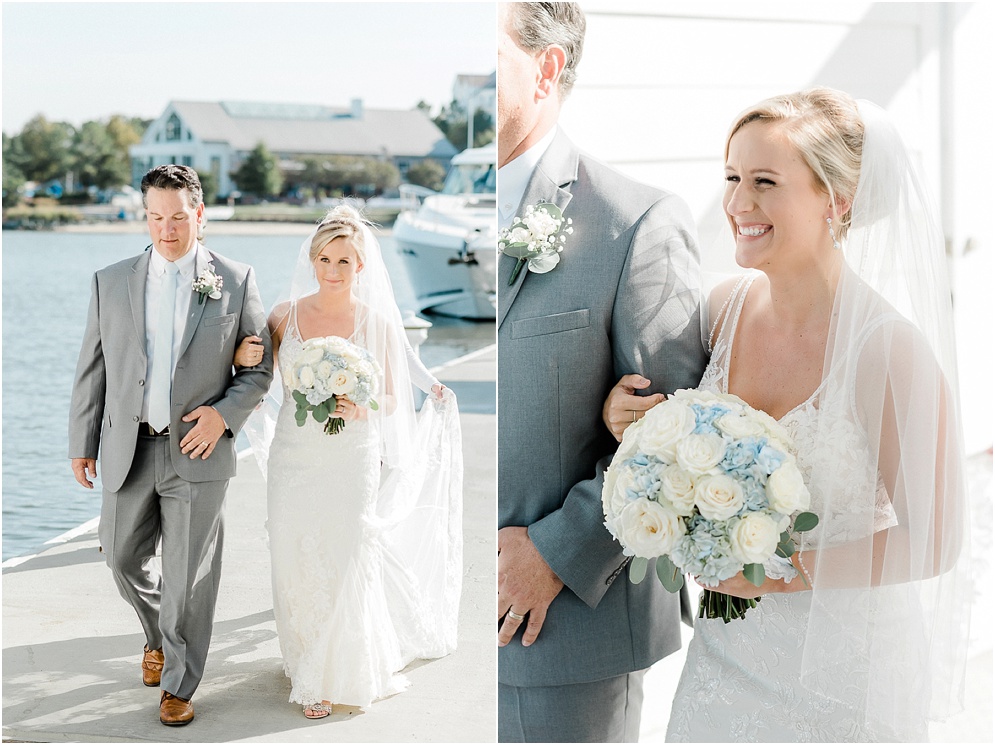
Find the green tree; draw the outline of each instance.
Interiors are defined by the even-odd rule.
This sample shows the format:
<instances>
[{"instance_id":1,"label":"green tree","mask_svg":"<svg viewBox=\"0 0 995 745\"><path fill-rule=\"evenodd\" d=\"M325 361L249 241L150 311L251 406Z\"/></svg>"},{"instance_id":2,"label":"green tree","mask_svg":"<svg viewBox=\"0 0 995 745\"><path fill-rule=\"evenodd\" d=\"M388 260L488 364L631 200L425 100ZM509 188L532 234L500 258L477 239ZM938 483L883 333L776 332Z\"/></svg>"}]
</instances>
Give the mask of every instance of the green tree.
<instances>
[{"instance_id":1,"label":"green tree","mask_svg":"<svg viewBox=\"0 0 995 745\"><path fill-rule=\"evenodd\" d=\"M15 138L18 142L19 152L23 154L23 161L17 164L26 179L43 182L55 179L63 179L72 166L72 147L74 130L72 126L63 122L49 122L44 116L39 114L30 120Z\"/></svg>"},{"instance_id":2,"label":"green tree","mask_svg":"<svg viewBox=\"0 0 995 745\"><path fill-rule=\"evenodd\" d=\"M20 166L23 161L23 154L18 152L19 148L19 140L8 136L4 131L2 136L3 150L2 197L2 203L4 207L14 206L20 202L20 195L19 190L26 180Z\"/></svg>"},{"instance_id":3,"label":"green tree","mask_svg":"<svg viewBox=\"0 0 995 745\"><path fill-rule=\"evenodd\" d=\"M457 101L453 101L448 107L444 107L433 121L440 129L446 137L448 141L461 151L467 148L467 121L466 112ZM474 113L473 147L480 147L493 141L495 136L493 118L479 107Z\"/></svg>"},{"instance_id":4,"label":"green tree","mask_svg":"<svg viewBox=\"0 0 995 745\"><path fill-rule=\"evenodd\" d=\"M390 160L365 159L364 170L366 177L365 184L371 184L377 193L393 188L400 182L400 173L397 167Z\"/></svg>"},{"instance_id":5,"label":"green tree","mask_svg":"<svg viewBox=\"0 0 995 745\"><path fill-rule=\"evenodd\" d=\"M73 146L72 169L77 177L79 185L86 187L93 186L104 189L120 186L130 181L130 162L126 147L122 148L112 135L106 125L98 121L88 121L82 125L73 138Z\"/></svg>"},{"instance_id":6,"label":"green tree","mask_svg":"<svg viewBox=\"0 0 995 745\"><path fill-rule=\"evenodd\" d=\"M437 191L441 189L445 178L446 172L444 168L436 160L426 159L412 165L408 170L407 175L408 182Z\"/></svg>"},{"instance_id":7,"label":"green tree","mask_svg":"<svg viewBox=\"0 0 995 745\"><path fill-rule=\"evenodd\" d=\"M205 205L209 205L215 202L217 197L219 187L218 180L212 172L208 171L196 171L200 180L203 193L203 198Z\"/></svg>"},{"instance_id":8,"label":"green tree","mask_svg":"<svg viewBox=\"0 0 995 745\"><path fill-rule=\"evenodd\" d=\"M264 143L260 142L249 154L236 172L232 176L241 191L261 197L267 197L279 194L283 183L283 178L279 169L277 157L270 152Z\"/></svg>"}]
</instances>

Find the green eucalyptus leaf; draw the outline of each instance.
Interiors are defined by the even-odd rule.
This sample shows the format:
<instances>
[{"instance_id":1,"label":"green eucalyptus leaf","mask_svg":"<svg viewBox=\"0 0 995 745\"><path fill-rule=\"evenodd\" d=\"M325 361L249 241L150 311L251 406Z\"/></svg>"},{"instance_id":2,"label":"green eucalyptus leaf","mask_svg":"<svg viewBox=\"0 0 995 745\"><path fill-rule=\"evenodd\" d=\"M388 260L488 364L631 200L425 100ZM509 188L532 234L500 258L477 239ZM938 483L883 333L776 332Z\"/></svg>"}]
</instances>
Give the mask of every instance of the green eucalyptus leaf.
<instances>
[{"instance_id":1,"label":"green eucalyptus leaf","mask_svg":"<svg viewBox=\"0 0 995 745\"><path fill-rule=\"evenodd\" d=\"M291 392L296 403L302 406L309 406L308 402L305 395L301 391L295 390Z\"/></svg>"},{"instance_id":2,"label":"green eucalyptus leaf","mask_svg":"<svg viewBox=\"0 0 995 745\"><path fill-rule=\"evenodd\" d=\"M754 585L760 587L766 579L766 577L763 565L758 563L752 563L744 566L743 573L746 579Z\"/></svg>"},{"instance_id":3,"label":"green eucalyptus leaf","mask_svg":"<svg viewBox=\"0 0 995 745\"><path fill-rule=\"evenodd\" d=\"M505 244L502 248L502 252L516 259L527 258L534 253L530 251L527 243L514 243L512 244Z\"/></svg>"},{"instance_id":4,"label":"green eucalyptus leaf","mask_svg":"<svg viewBox=\"0 0 995 745\"><path fill-rule=\"evenodd\" d=\"M316 421L320 423L325 422L329 415L329 409L326 402L319 405L313 410L313 416Z\"/></svg>"},{"instance_id":5,"label":"green eucalyptus leaf","mask_svg":"<svg viewBox=\"0 0 995 745\"><path fill-rule=\"evenodd\" d=\"M562 218L562 210L555 204L546 202L536 205L536 210L545 209L552 218L557 220Z\"/></svg>"},{"instance_id":6,"label":"green eucalyptus leaf","mask_svg":"<svg viewBox=\"0 0 995 745\"><path fill-rule=\"evenodd\" d=\"M369 403L369 408L374 411L378 411L379 410L379 406L377 402L375 400L371 399Z\"/></svg>"},{"instance_id":7,"label":"green eucalyptus leaf","mask_svg":"<svg viewBox=\"0 0 995 745\"><path fill-rule=\"evenodd\" d=\"M784 558L788 558L794 554L796 548L794 542L789 538L785 540L780 541L776 550L776 554Z\"/></svg>"},{"instance_id":8,"label":"green eucalyptus leaf","mask_svg":"<svg viewBox=\"0 0 995 745\"><path fill-rule=\"evenodd\" d=\"M794 527L795 532L803 532L810 531L818 525L819 519L814 513L808 512L802 512L795 518Z\"/></svg>"},{"instance_id":9,"label":"green eucalyptus leaf","mask_svg":"<svg viewBox=\"0 0 995 745\"><path fill-rule=\"evenodd\" d=\"M659 556L656 561L656 570L658 578L667 591L673 593L679 592L684 585L685 581L683 572L666 556Z\"/></svg>"},{"instance_id":10,"label":"green eucalyptus leaf","mask_svg":"<svg viewBox=\"0 0 995 745\"><path fill-rule=\"evenodd\" d=\"M639 584L645 577L647 571L648 561L645 557L633 557L629 565L629 569L628 574L630 582L634 584Z\"/></svg>"}]
</instances>

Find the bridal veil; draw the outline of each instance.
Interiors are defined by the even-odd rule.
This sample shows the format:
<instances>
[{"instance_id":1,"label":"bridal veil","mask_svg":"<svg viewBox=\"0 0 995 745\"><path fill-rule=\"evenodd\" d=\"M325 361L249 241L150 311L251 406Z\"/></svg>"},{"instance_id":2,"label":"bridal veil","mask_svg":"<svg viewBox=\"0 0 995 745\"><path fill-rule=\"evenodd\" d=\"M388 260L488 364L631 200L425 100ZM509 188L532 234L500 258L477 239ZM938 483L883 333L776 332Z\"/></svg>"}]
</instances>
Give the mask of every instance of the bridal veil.
<instances>
[{"instance_id":1,"label":"bridal veil","mask_svg":"<svg viewBox=\"0 0 995 745\"><path fill-rule=\"evenodd\" d=\"M923 718L941 718L955 711L963 691L968 630L970 585L966 498L951 303L944 242L935 207L917 167L898 132L881 109L863 100L857 105L864 132L859 179L843 249L845 262L836 292L819 396L817 443L850 437L849 448L868 454L851 473L832 458L813 462L809 487L825 499L819 529L802 537L800 550L815 550L815 560L808 562L813 597L802 662L802 684L830 697L846 699L865 710L869 728L885 739L910 737Z\"/></svg>"}]
</instances>

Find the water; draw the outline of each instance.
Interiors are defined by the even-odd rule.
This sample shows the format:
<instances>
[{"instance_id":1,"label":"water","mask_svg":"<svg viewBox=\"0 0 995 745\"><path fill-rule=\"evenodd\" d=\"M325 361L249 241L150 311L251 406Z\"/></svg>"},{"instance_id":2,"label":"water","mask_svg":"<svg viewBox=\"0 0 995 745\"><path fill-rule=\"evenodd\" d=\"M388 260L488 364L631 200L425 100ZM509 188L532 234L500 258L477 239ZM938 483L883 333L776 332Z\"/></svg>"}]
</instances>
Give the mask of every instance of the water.
<instances>
[{"instance_id":1,"label":"water","mask_svg":"<svg viewBox=\"0 0 995 745\"><path fill-rule=\"evenodd\" d=\"M83 489L74 481L68 458L68 412L75 370L90 296L90 282L95 270L141 252L148 243L147 235L4 231L2 237L2 474L3 560L35 550L44 542L99 515L100 483L92 491ZM303 235L212 235L208 246L222 254L253 265L264 306L270 308L287 289ZM433 327L420 353L429 368L494 341L494 326L432 317ZM401 309L413 307L413 292L390 237L384 237L381 243Z\"/></svg>"}]
</instances>

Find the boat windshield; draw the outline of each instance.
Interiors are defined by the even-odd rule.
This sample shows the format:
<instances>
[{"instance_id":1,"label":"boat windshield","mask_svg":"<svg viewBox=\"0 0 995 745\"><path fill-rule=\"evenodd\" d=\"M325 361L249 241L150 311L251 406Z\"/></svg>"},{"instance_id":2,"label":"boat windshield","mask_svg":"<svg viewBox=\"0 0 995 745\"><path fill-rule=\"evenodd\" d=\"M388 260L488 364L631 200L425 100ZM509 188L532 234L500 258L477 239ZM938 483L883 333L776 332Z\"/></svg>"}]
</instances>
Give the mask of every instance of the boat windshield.
<instances>
[{"instance_id":1,"label":"boat windshield","mask_svg":"<svg viewBox=\"0 0 995 745\"><path fill-rule=\"evenodd\" d=\"M454 165L447 176L441 192L443 194L457 195L464 194L496 194L496 169L494 163L481 163L479 164L466 164Z\"/></svg>"}]
</instances>

